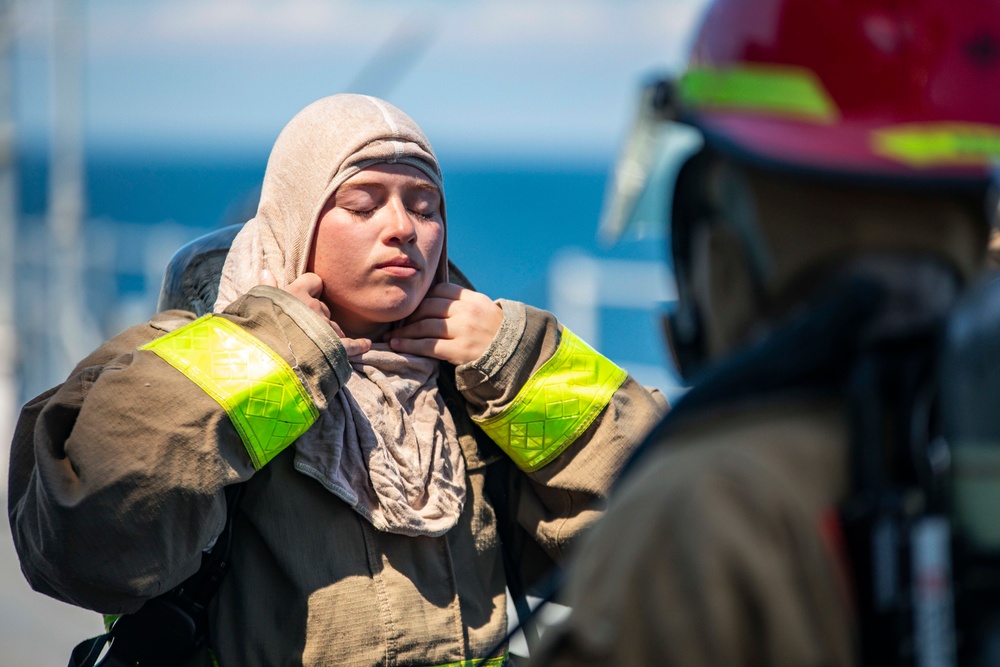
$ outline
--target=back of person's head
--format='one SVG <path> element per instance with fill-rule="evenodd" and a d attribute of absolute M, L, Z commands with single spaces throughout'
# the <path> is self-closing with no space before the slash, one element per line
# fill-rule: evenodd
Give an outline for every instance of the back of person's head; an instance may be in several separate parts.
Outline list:
<path fill-rule="evenodd" d="M 990 221 L 996 208 L 992 191 L 993 163 L 1000 153 L 1000 6 L 990 1 L 896 0 L 715 0 L 707 10 L 684 74 L 675 83 L 662 82 L 654 111 L 662 120 L 698 129 L 701 147 L 681 166 L 673 187 L 669 242 L 680 298 L 671 328 L 672 343 L 685 371 L 715 360 L 781 320 L 843 266 L 863 260 L 891 266 L 894 258 L 940 265 L 949 280 L 962 285 L 983 267 Z"/>

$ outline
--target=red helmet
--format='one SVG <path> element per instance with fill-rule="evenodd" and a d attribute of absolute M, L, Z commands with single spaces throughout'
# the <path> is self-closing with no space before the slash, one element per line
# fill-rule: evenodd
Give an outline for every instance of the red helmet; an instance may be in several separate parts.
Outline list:
<path fill-rule="evenodd" d="M 708 10 L 696 40 L 689 66 L 680 81 L 680 94 L 692 122 L 713 142 L 747 156 L 794 166 L 863 175 L 917 178 L 977 180 L 988 176 L 1000 154 L 1000 2 L 987 0 L 717 0 Z"/>

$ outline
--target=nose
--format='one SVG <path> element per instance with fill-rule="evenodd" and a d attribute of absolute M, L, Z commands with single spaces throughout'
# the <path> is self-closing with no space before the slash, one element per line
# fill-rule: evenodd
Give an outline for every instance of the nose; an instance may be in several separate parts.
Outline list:
<path fill-rule="evenodd" d="M 410 213 L 399 197 L 392 197 L 389 203 L 383 208 L 386 218 L 383 229 L 383 235 L 386 241 L 406 244 L 416 240 L 416 227 Z"/>

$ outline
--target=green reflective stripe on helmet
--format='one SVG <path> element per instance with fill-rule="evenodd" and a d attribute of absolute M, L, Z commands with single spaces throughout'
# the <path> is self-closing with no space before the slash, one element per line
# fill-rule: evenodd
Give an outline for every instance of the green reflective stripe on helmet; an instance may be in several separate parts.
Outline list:
<path fill-rule="evenodd" d="M 695 108 L 747 111 L 763 115 L 825 123 L 835 122 L 839 117 L 839 111 L 819 79 L 812 71 L 800 67 L 764 65 L 751 66 L 720 69 L 695 67 L 687 71 L 680 79 L 679 90 L 683 100 Z"/>
<path fill-rule="evenodd" d="M 305 388 L 290 366 L 275 352 L 237 325 L 222 317 L 207 315 L 139 348 L 152 351 L 197 384 L 223 407 L 240 436 L 255 468 L 260 469 L 310 427 L 318 416 L 318 411 Z"/>
<path fill-rule="evenodd" d="M 589 427 L 627 377 L 627 373 L 601 355 L 570 331 L 564 327 L 561 341 L 555 353 L 528 381 L 509 406 L 500 413 L 484 420 L 476 420 L 478 424 L 522 470 L 529 472 L 542 468 L 557 456 Z"/>
<path fill-rule="evenodd" d="M 1000 126 L 970 123 L 921 123 L 885 127 L 871 132 L 872 152 L 914 167 L 931 167 L 940 166 L 981 165 L 1000 159 Z"/>

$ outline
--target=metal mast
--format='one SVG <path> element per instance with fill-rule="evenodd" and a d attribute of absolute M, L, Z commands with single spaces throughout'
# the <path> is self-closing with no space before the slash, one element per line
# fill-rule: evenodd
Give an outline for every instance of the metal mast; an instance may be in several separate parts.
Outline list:
<path fill-rule="evenodd" d="M 13 434 L 15 412 L 18 399 L 17 358 L 17 339 L 14 316 L 15 304 L 15 250 L 17 239 L 18 196 L 17 192 L 15 127 L 13 117 L 13 64 L 15 25 L 15 0 L 0 0 L 0 437 L 5 444 Z M 5 455 L 0 469 L 4 472 L 1 486 L 5 486 L 7 457 Z"/>
<path fill-rule="evenodd" d="M 53 0 L 53 29 L 51 47 L 51 129 L 48 191 L 48 226 L 51 257 L 49 305 L 52 313 L 51 324 L 48 328 L 48 385 L 61 381 L 76 362 L 88 353 L 94 342 L 93 330 L 85 305 L 82 225 L 85 207 L 83 119 L 85 42 L 85 16 L 83 0 Z"/>

